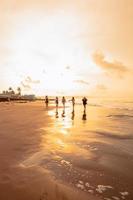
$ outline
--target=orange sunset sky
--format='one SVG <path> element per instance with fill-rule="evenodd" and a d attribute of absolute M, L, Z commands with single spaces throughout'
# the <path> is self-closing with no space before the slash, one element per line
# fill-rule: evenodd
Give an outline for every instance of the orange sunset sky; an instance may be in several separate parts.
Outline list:
<path fill-rule="evenodd" d="M 51 95 L 92 95 L 120 97 L 133 97 L 133 46 L 133 0 L 0 0 L 0 91 L 4 90 L 11 86 L 16 89 L 19 85 L 22 89 L 23 93 L 34 93 L 38 95 L 48 94 Z"/>

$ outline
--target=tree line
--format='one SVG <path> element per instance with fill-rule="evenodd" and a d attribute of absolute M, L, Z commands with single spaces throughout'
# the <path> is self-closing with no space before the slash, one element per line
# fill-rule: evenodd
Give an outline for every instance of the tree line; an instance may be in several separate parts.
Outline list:
<path fill-rule="evenodd" d="M 17 95 L 21 96 L 21 89 L 22 88 L 18 87 L 16 92 L 12 87 L 9 87 L 8 90 L 3 90 L 2 94 L 6 94 L 7 95 L 8 94 L 13 95 Z"/>

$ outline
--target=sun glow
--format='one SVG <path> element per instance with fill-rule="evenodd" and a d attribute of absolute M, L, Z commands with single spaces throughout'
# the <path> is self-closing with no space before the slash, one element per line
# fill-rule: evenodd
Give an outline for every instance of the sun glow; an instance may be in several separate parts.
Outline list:
<path fill-rule="evenodd" d="M 89 64 L 88 59 L 88 54 L 86 58 L 85 57 L 83 45 L 81 41 L 79 36 L 82 32 L 82 28 L 84 31 L 84 24 L 81 20 L 79 16 L 74 13 L 66 13 L 60 12 L 49 16 L 41 13 L 32 14 L 24 16 L 23 13 L 15 20 L 14 25 L 13 38 L 11 41 L 10 45 L 13 50 L 12 60 L 12 64 L 14 68 L 14 76 L 19 77 L 21 83 L 24 82 L 26 77 L 29 76 L 35 80 L 39 80 L 39 84 L 33 84 L 27 85 L 27 83 L 23 84 L 23 86 L 27 86 L 22 90 L 28 91 L 29 89 L 37 94 L 41 94 L 45 92 L 48 94 L 70 94 L 70 91 L 75 92 L 82 89 L 80 82 L 76 83 L 75 80 L 79 79 L 79 75 L 83 68 L 90 68 L 90 73 L 92 70 L 92 63 Z M 94 65 L 93 71 L 97 71 L 97 69 Z M 15 81 L 15 78 L 11 79 Z"/>

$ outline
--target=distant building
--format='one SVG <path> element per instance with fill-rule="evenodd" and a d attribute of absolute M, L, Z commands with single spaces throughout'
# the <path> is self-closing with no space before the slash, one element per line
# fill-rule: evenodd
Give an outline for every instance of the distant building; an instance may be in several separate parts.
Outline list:
<path fill-rule="evenodd" d="M 0 94 L 0 102 L 5 101 L 10 101 L 10 96 L 12 95 L 6 94 Z"/>
<path fill-rule="evenodd" d="M 36 100 L 36 96 L 33 94 L 29 95 L 25 95 L 21 96 L 21 99 L 28 100 L 32 100 L 30 101 L 35 100 Z"/>
<path fill-rule="evenodd" d="M 32 101 L 36 99 L 36 96 L 32 94 L 30 95 L 25 95 L 21 96 L 20 94 L 15 94 L 5 93 L 1 93 L 0 96 L 0 102 L 14 100 L 27 100 Z"/>

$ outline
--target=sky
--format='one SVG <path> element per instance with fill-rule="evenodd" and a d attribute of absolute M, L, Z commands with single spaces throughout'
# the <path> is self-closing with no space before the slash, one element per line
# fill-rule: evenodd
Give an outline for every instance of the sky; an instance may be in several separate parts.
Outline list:
<path fill-rule="evenodd" d="M 133 17 L 133 0 L 55 0 L 0 0 L 0 91 L 7 90 L 10 86 L 15 89 L 20 85 L 24 94 L 49 95 L 87 95 L 109 97 L 133 97 L 133 75 Z"/>

